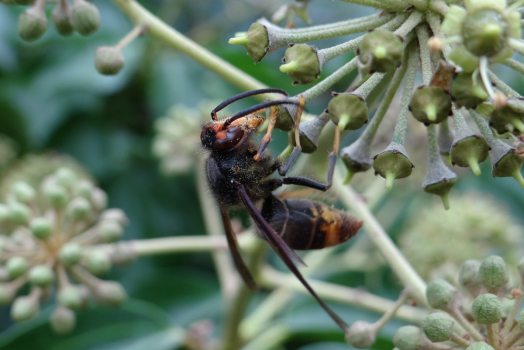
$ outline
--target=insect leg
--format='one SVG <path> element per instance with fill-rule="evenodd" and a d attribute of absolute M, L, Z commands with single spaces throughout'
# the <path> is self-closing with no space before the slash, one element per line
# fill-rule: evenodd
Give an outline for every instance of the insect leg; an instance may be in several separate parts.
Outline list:
<path fill-rule="evenodd" d="M 258 290 L 258 287 L 242 258 L 239 251 L 238 245 L 235 234 L 232 228 L 230 218 L 226 207 L 220 205 L 220 211 L 224 228 L 225 230 L 226 237 L 230 250 L 233 260 L 238 271 L 245 283 L 251 290 L 256 291 Z"/>
<path fill-rule="evenodd" d="M 285 176 L 289 170 L 291 166 L 298 157 L 302 150 L 300 143 L 300 136 L 299 129 L 301 117 L 305 102 L 305 98 L 302 94 L 299 98 L 299 104 L 297 109 L 297 113 L 294 127 L 295 139 L 295 146 L 287 162 L 283 168 L 278 170 L 281 176 Z"/>
<path fill-rule="evenodd" d="M 332 152 L 328 154 L 328 173 L 327 180 L 326 184 L 320 182 L 315 180 L 300 176 L 292 176 L 283 178 L 282 181 L 283 184 L 291 184 L 309 187 L 312 188 L 323 191 L 327 191 L 331 186 L 338 153 L 340 134 L 339 130 L 337 125 L 335 132 L 334 148 Z"/>
<path fill-rule="evenodd" d="M 247 91 L 236 95 L 230 98 L 219 104 L 216 108 L 212 110 L 211 114 L 212 120 L 217 120 L 216 113 L 235 101 L 251 96 L 260 94 L 269 93 L 279 93 L 288 96 L 287 92 L 283 90 L 275 88 L 265 88 L 267 89 L 262 89 Z"/>
<path fill-rule="evenodd" d="M 254 221 L 272 247 L 289 269 L 304 286 L 326 312 L 344 332 L 348 329 L 348 325 L 332 310 L 320 298 L 304 278 L 296 266 L 293 260 L 296 258 L 301 259 L 289 247 L 267 222 L 255 206 L 249 197 L 245 188 L 241 183 L 235 181 L 235 183 L 238 187 L 238 192 L 243 203 Z"/>
<path fill-rule="evenodd" d="M 276 107 L 271 105 L 270 110 L 270 120 L 266 134 L 263 138 L 259 146 L 257 153 L 253 158 L 256 162 L 260 161 L 260 157 L 271 141 L 271 135 L 274 129 L 274 127 L 276 123 L 278 115 L 277 114 Z"/>

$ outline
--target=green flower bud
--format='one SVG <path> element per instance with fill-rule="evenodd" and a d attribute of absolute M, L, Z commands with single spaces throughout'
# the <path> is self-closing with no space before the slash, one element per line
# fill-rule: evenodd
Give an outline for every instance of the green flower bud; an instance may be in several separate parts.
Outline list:
<path fill-rule="evenodd" d="M 17 256 L 10 258 L 6 263 L 6 267 L 9 275 L 12 280 L 21 276 L 27 271 L 28 267 L 28 263 L 26 259 L 22 257 L 18 256 Z"/>
<path fill-rule="evenodd" d="M 101 251 L 94 251 L 87 254 L 86 259 L 86 266 L 87 270 L 96 275 L 98 275 L 108 272 L 111 267 L 111 262 L 109 256 L 105 253 Z"/>
<path fill-rule="evenodd" d="M 68 168 L 59 168 L 55 173 L 55 175 L 57 183 L 65 187 L 65 188 L 72 189 L 75 183 L 76 185 L 77 178 L 73 170 L 72 170 Z"/>
<path fill-rule="evenodd" d="M 32 187 L 28 184 L 25 182 L 19 181 L 14 184 L 12 189 L 12 193 L 16 201 L 20 202 L 21 203 L 27 204 L 33 200 L 34 200 L 36 196 L 36 192 L 33 187 Z"/>
<path fill-rule="evenodd" d="M 106 208 L 107 206 L 107 194 L 102 190 L 98 188 L 94 188 L 92 192 L 92 197 L 91 199 L 93 206 L 96 211 L 100 211 Z"/>
<path fill-rule="evenodd" d="M 292 46 L 286 50 L 283 60 L 284 64 L 280 66 L 280 71 L 288 74 L 289 77 L 293 79 L 294 84 L 308 84 L 320 77 L 320 65 L 317 53 L 317 49 L 313 46 L 302 44 L 298 44 Z"/>
<path fill-rule="evenodd" d="M 94 5 L 83 0 L 80 0 L 71 7 L 69 15 L 71 23 L 74 29 L 82 35 L 86 36 L 91 34 L 95 32 L 98 28 L 100 23 L 100 15 L 98 9 Z"/>
<path fill-rule="evenodd" d="M 430 306 L 437 309 L 446 310 L 454 300 L 457 295 L 457 291 L 455 287 L 445 280 L 443 279 L 438 279 L 431 282 L 427 285 L 426 293 L 426 297 Z"/>
<path fill-rule="evenodd" d="M 96 49 L 95 56 L 95 66 L 99 73 L 106 75 L 114 75 L 118 73 L 123 67 L 125 63 L 125 60 L 120 48 L 115 46 L 102 46 Z"/>
<path fill-rule="evenodd" d="M 474 318 L 478 324 L 489 324 L 498 323 L 502 316 L 502 307 L 500 301 L 496 295 L 491 294 L 487 293 L 479 296 L 475 299 L 472 305 L 472 314 Z"/>
<path fill-rule="evenodd" d="M 360 349 L 365 349 L 371 347 L 374 343 L 376 339 L 376 331 L 375 327 L 371 324 L 367 322 L 363 321 L 355 321 L 349 328 L 346 332 L 345 337 L 347 343 L 353 347 Z"/>
<path fill-rule="evenodd" d="M 8 206 L 0 203 L 0 224 L 5 225 L 10 223 L 10 211 Z"/>
<path fill-rule="evenodd" d="M 524 132 L 524 108 L 523 101 L 515 98 L 511 98 L 506 101 L 506 105 L 499 108 L 495 108 L 491 114 L 490 119 L 489 125 L 494 129 L 500 134 L 506 133 L 508 130 L 515 129 L 515 133 Z"/>
<path fill-rule="evenodd" d="M 301 148 L 303 153 L 308 153 L 308 154 L 316 152 L 318 145 L 318 141 L 321 133 L 324 127 L 329 121 L 329 116 L 325 113 L 323 113 L 313 119 L 300 123 L 299 128 L 299 136 Z M 294 132 L 290 132 L 288 135 L 288 143 L 293 146 L 296 145 Z"/>
<path fill-rule="evenodd" d="M 69 196 L 66 190 L 63 186 L 56 184 L 51 184 L 46 187 L 44 191 L 48 201 L 53 208 L 58 209 L 65 207 L 69 200 Z"/>
<path fill-rule="evenodd" d="M 515 152 L 515 148 L 512 147 L 499 140 L 494 148 L 490 152 L 490 156 L 492 168 L 492 173 L 493 177 L 513 177 L 524 187 L 524 179 L 521 174 L 520 170 L 523 164 L 523 159 L 517 156 Z"/>
<path fill-rule="evenodd" d="M 71 243 L 71 242 L 63 245 L 60 250 L 59 253 L 60 260 L 65 264 L 69 266 L 71 266 L 77 264 L 80 260 L 82 256 L 82 249 L 80 245 L 76 243 Z"/>
<path fill-rule="evenodd" d="M 98 234 L 102 242 L 111 243 L 117 241 L 121 237 L 123 233 L 123 229 L 121 225 L 117 221 L 113 220 L 105 220 L 99 223 L 99 227 Z"/>
<path fill-rule="evenodd" d="M 125 225 L 128 223 L 128 219 L 124 212 L 120 209 L 108 209 L 101 213 L 99 220 L 102 221 L 109 220 L 113 220 L 121 224 L 121 225 Z"/>
<path fill-rule="evenodd" d="M 349 146 L 343 148 L 340 153 L 342 159 L 348 170 L 348 173 L 345 180 L 345 183 L 349 183 L 354 174 L 358 172 L 362 172 L 367 170 L 372 167 L 372 162 L 370 150 L 370 143 L 367 141 L 359 138 Z"/>
<path fill-rule="evenodd" d="M 435 86 L 420 86 L 413 94 L 409 107 L 411 112 L 415 119 L 427 125 L 430 124 L 437 124 L 448 118 L 451 113 L 451 101 L 449 96 L 442 88 Z"/>
<path fill-rule="evenodd" d="M 333 123 L 339 126 L 340 130 L 355 130 L 360 128 L 368 122 L 368 111 L 364 99 L 357 95 L 349 93 L 340 93 L 331 99 L 328 105 L 328 113 Z"/>
<path fill-rule="evenodd" d="M 32 318 L 38 313 L 39 309 L 39 305 L 37 301 L 33 298 L 29 296 L 19 297 L 15 300 L 11 309 L 11 316 L 16 322 L 27 320 Z"/>
<path fill-rule="evenodd" d="M 446 210 L 449 210 L 450 206 L 449 201 L 449 194 L 452 188 L 456 183 L 458 178 L 456 174 L 444 166 L 446 170 L 443 172 L 439 172 L 433 171 L 429 173 L 433 176 L 428 178 L 428 172 L 426 173 L 426 177 L 423 186 L 424 191 L 428 193 L 436 195 L 440 197 Z"/>
<path fill-rule="evenodd" d="M 71 310 L 65 307 L 58 305 L 52 313 L 50 317 L 50 323 L 53 330 L 56 334 L 63 335 L 70 333 L 74 329 L 76 322 L 76 318 L 75 313 Z"/>
<path fill-rule="evenodd" d="M 478 288 L 480 284 L 479 275 L 479 270 L 481 263 L 477 260 L 466 260 L 461 266 L 459 270 L 458 280 L 460 285 L 470 290 L 472 288 Z"/>
<path fill-rule="evenodd" d="M 43 35 L 47 28 L 47 18 L 45 12 L 44 6 L 37 4 L 24 11 L 19 17 L 18 28 L 18 33 L 21 38 L 26 41 L 31 42 L 36 40 Z"/>
<path fill-rule="evenodd" d="M 467 16 L 467 11 L 461 7 L 455 5 L 451 5 L 448 12 L 445 17 L 442 23 L 441 30 L 446 34 L 450 36 L 457 35 L 462 35 L 462 25 L 465 20 Z"/>
<path fill-rule="evenodd" d="M 90 181 L 86 180 L 80 180 L 77 185 L 75 189 L 75 191 L 76 195 L 84 198 L 88 200 L 92 199 L 92 195 L 94 190 L 94 186 Z"/>
<path fill-rule="evenodd" d="M 31 231 L 35 237 L 42 240 L 46 240 L 51 235 L 52 231 L 52 226 L 50 222 L 47 218 L 41 217 L 32 220 L 30 227 Z"/>
<path fill-rule="evenodd" d="M 509 35 L 509 27 L 502 15 L 495 11 L 491 10 L 482 10 L 472 14 L 468 14 L 463 24 L 463 28 L 462 32 L 464 45 L 467 50 L 477 56 L 486 56 L 490 57 L 498 54 L 505 48 L 507 39 Z"/>
<path fill-rule="evenodd" d="M 386 189 L 391 190 L 394 180 L 407 177 L 411 174 L 413 166 L 407 155 L 407 153 L 403 145 L 392 142 L 386 149 L 374 157 L 373 167 L 376 173 L 386 179 Z"/>
<path fill-rule="evenodd" d="M 89 215 L 91 211 L 91 206 L 89 202 L 85 198 L 81 197 L 75 197 L 69 204 L 67 210 L 69 216 L 72 220 L 76 221 L 80 221 L 86 219 Z"/>
<path fill-rule="evenodd" d="M 16 225 L 27 225 L 31 214 L 29 207 L 24 204 L 14 202 L 9 204 L 9 218 L 12 223 Z"/>
<path fill-rule="evenodd" d="M 478 74 L 474 75 L 469 73 L 462 72 L 454 77 L 451 87 L 450 93 L 453 100 L 458 104 L 467 108 L 476 108 L 480 104 L 486 100 L 489 96 Z"/>
<path fill-rule="evenodd" d="M 393 338 L 393 342 L 396 347 L 400 350 L 417 350 L 421 349 L 422 345 L 421 340 L 421 329 L 414 326 L 409 325 L 405 326 L 399 328 L 395 334 Z"/>
<path fill-rule="evenodd" d="M 77 309 L 81 307 L 84 302 L 81 289 L 77 286 L 73 285 L 69 285 L 59 289 L 57 295 L 57 299 L 58 303 L 69 309 Z"/>
<path fill-rule="evenodd" d="M 231 44 L 237 44 L 245 46 L 248 54 L 250 58 L 254 60 L 258 63 L 267 53 L 269 43 L 268 32 L 265 26 L 260 23 L 256 22 L 251 25 L 247 33 L 230 39 L 229 42 Z"/>
<path fill-rule="evenodd" d="M 464 72 L 469 73 L 473 73 L 479 66 L 479 58 L 466 49 L 463 45 L 456 45 L 451 51 L 448 56 L 448 58 L 462 68 Z"/>
<path fill-rule="evenodd" d="M 507 284 L 509 280 L 509 276 L 508 271 L 506 265 L 504 261 L 501 257 L 497 256 L 490 256 L 482 261 L 478 271 L 480 283 L 487 288 L 490 292 L 495 291 Z"/>
<path fill-rule="evenodd" d="M 424 318 L 422 322 L 422 329 L 427 338 L 432 342 L 442 342 L 450 339 L 453 332 L 454 321 L 449 315 L 442 313 L 432 313 Z"/>
<path fill-rule="evenodd" d="M 119 283 L 111 281 L 104 281 L 99 284 L 95 290 L 95 294 L 98 301 L 102 304 L 110 306 L 119 306 L 127 297 L 126 293 L 122 286 Z"/>
<path fill-rule="evenodd" d="M 462 167 L 470 167 L 476 176 L 480 175 L 479 163 L 483 162 L 487 159 L 489 152 L 489 147 L 485 139 L 478 135 L 473 134 L 454 141 L 450 152 L 452 164 Z"/>
<path fill-rule="evenodd" d="M 484 342 L 476 342 L 469 346 L 468 346 L 466 350 L 495 350 L 493 347 Z"/>
<path fill-rule="evenodd" d="M 374 30 L 364 35 L 359 49 L 359 60 L 365 67 L 364 73 L 380 72 L 385 73 L 397 68 L 401 62 L 403 51 L 403 44 L 400 38 L 396 35 L 388 31 L 377 29 L 379 30 Z"/>
<path fill-rule="evenodd" d="M 2 283 L 0 285 L 0 305 L 6 305 L 11 303 L 15 295 L 14 291 L 13 290 L 8 284 Z"/>
<path fill-rule="evenodd" d="M 46 265 L 37 265 L 33 266 L 29 272 L 29 282 L 36 286 L 43 287 L 47 286 L 53 282 L 55 278 L 55 275 L 52 269 Z"/>
<path fill-rule="evenodd" d="M 52 13 L 51 18 L 53 22 L 58 33 L 63 36 L 68 36 L 70 35 L 75 31 L 71 23 L 69 16 L 69 5 L 68 1 L 59 0 Z"/>

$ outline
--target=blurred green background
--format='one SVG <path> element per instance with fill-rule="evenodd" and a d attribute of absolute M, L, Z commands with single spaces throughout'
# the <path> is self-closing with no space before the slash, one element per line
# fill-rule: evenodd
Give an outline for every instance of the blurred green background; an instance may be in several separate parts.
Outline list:
<path fill-rule="evenodd" d="M 15 141 L 19 157 L 32 153 L 51 151 L 72 156 L 85 166 L 109 196 L 109 207 L 122 208 L 131 220 L 125 232 L 125 239 L 143 239 L 181 235 L 204 235 L 205 231 L 195 183 L 195 169 L 173 177 L 160 175 L 158 160 L 153 157 L 151 147 L 155 133 L 154 122 L 176 104 L 194 107 L 204 100 L 220 101 L 240 91 L 213 73 L 207 71 L 187 57 L 146 36 L 136 40 L 124 50 L 126 65 L 116 77 L 106 77 L 97 73 L 92 62 L 97 46 L 114 44 L 131 29 L 131 23 L 111 1 L 94 1 L 102 16 L 101 28 L 91 36 L 59 37 L 51 24 L 44 37 L 33 43 L 26 43 L 17 36 L 17 17 L 24 8 L 20 6 L 0 6 L 0 132 Z M 53 334 L 46 321 L 53 306 L 47 304 L 36 319 L 16 325 L 10 320 L 8 307 L 0 308 L 0 349 L 65 349 L 175 349 L 171 329 L 176 326 L 186 327 L 199 320 L 212 319 L 219 335 L 223 309 L 218 282 L 210 255 L 205 253 L 193 253 L 140 258 L 132 264 L 121 269 L 115 268 L 108 277 L 122 282 L 130 298 L 119 310 L 97 307 L 79 312 L 76 330 L 71 335 L 60 337 Z M 291 86 L 291 80 L 277 69 L 284 50 L 271 55 L 255 66 L 242 47 L 227 45 L 227 39 L 239 31 L 244 31 L 260 16 L 269 16 L 280 5 L 281 1 L 198 0 L 141 0 L 141 4 L 178 30 L 219 56 L 268 85 L 285 89 L 293 95 L 308 87 Z M 301 296 L 295 298 L 280 321 L 291 326 L 295 333 L 285 344 L 285 349 L 346 349 L 341 333 L 310 297 Z M 417 208 L 440 204 L 438 198 L 423 193 L 420 185 L 425 169 L 425 162 L 417 165 L 413 179 L 400 180 L 393 191 L 382 198 L 374 210 L 390 234 L 395 238 L 418 215 Z M 504 209 L 523 224 L 524 192 L 513 179 L 492 179 L 486 162 L 479 178 L 464 170 L 454 192 L 461 193 L 475 191 L 499 200 Z M 330 277 L 330 281 L 354 287 L 364 286 L 377 294 L 394 299 L 401 288 L 386 266 L 375 270 L 371 283 L 364 273 L 339 273 Z M 309 12 L 314 25 L 370 14 L 372 9 L 342 3 L 342 2 L 311 1 Z M 379 315 L 337 304 L 335 309 L 350 323 L 356 320 L 375 321 Z M 400 322 L 392 322 L 382 333 L 374 349 L 392 348 L 391 337 Z M 327 92 L 308 106 L 310 113 L 320 113 L 331 97 Z M 322 77 L 327 76 L 348 59 L 347 55 L 335 59 L 324 67 Z M 520 91 L 524 90 L 518 78 L 501 72 L 507 82 Z M 287 136 L 277 131 L 276 152 L 284 148 Z M 354 75 L 344 79 L 330 90 L 345 90 Z M 346 37 L 319 43 L 321 48 L 345 41 Z M 356 176 L 357 187 L 364 184 L 371 173 Z M 347 145 L 359 135 L 360 130 L 348 136 L 342 145 Z M 246 107 L 255 100 L 238 102 L 237 108 Z M 412 134 L 424 133 L 418 124 Z M 195 142 L 194 153 L 200 153 L 199 145 Z M 407 147 L 409 151 L 418 148 L 416 144 Z M 266 293 L 261 292 L 252 305 Z M 444 222 L 447 214 L 440 210 Z"/>

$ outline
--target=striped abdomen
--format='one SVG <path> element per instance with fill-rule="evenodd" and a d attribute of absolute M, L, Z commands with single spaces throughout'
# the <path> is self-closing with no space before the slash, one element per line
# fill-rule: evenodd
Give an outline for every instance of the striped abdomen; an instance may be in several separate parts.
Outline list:
<path fill-rule="evenodd" d="M 350 215 L 337 209 L 320 202 L 303 199 L 291 199 L 281 200 L 271 195 L 264 201 L 262 209 L 262 215 L 270 225 L 292 249 L 299 250 L 319 249 L 343 243 L 356 234 L 362 225 L 361 221 Z"/>

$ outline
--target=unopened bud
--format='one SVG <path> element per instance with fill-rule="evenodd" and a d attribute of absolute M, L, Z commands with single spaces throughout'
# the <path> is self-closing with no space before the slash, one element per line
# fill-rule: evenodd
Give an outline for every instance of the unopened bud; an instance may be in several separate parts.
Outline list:
<path fill-rule="evenodd" d="M 28 206 L 24 204 L 14 202 L 9 204 L 9 218 L 12 223 L 16 225 L 27 225 L 31 214 L 30 210 Z"/>
<path fill-rule="evenodd" d="M 480 77 L 478 75 L 462 72 L 461 71 L 453 80 L 451 87 L 450 93 L 454 101 L 461 106 L 468 108 L 476 108 L 476 106 L 485 101 L 489 96 Z"/>
<path fill-rule="evenodd" d="M 466 350 L 495 350 L 493 347 L 484 342 L 476 342 L 466 348 Z"/>
<path fill-rule="evenodd" d="M 442 342 L 450 339 L 453 332 L 454 321 L 449 315 L 442 313 L 432 313 L 424 318 L 422 322 L 422 329 L 424 333 L 429 340 L 433 342 Z"/>
<path fill-rule="evenodd" d="M 29 273 L 29 280 L 33 285 L 41 287 L 46 287 L 54 281 L 55 277 L 54 273 L 52 269 L 46 265 L 37 265 L 32 267 Z"/>
<path fill-rule="evenodd" d="M 376 331 L 375 327 L 371 324 L 367 322 L 363 321 L 355 321 L 349 328 L 346 332 L 345 338 L 347 343 L 353 347 L 359 349 L 363 349 L 371 347 L 374 343 L 376 339 Z"/>
<path fill-rule="evenodd" d="M 374 30 L 364 35 L 359 50 L 359 61 L 366 67 L 365 72 L 379 72 L 386 73 L 396 68 L 400 63 L 402 58 L 403 48 L 402 42 L 397 35 L 388 31 L 377 29 L 379 30 Z"/>
<path fill-rule="evenodd" d="M 393 184 L 393 180 L 408 177 L 412 172 L 413 165 L 409 159 L 406 151 L 403 145 L 392 142 L 385 150 L 374 157 L 373 167 L 376 173 L 386 179 L 386 189 L 391 191 Z"/>
<path fill-rule="evenodd" d="M 118 73 L 123 67 L 125 63 L 125 60 L 120 48 L 115 46 L 101 46 L 96 50 L 95 55 L 95 66 L 99 73 L 106 75 L 114 75 Z"/>
<path fill-rule="evenodd" d="M 451 101 L 449 96 L 442 88 L 435 86 L 420 86 L 413 94 L 409 105 L 412 116 L 420 122 L 426 124 L 437 124 L 448 118 L 451 112 Z"/>
<path fill-rule="evenodd" d="M 68 168 L 63 167 L 58 169 L 55 173 L 55 175 L 57 183 L 65 187 L 65 188 L 72 189 L 77 180 L 77 178 L 74 172 L 69 168 Z"/>
<path fill-rule="evenodd" d="M 98 28 L 100 23 L 100 15 L 98 9 L 92 4 L 83 0 L 79 0 L 71 7 L 70 12 L 70 20 L 72 25 L 74 29 L 82 35 L 86 36 L 91 34 L 95 32 Z"/>
<path fill-rule="evenodd" d="M 111 262 L 109 256 L 105 253 L 101 251 L 93 251 L 86 255 L 86 267 L 88 271 L 96 275 L 98 275 L 108 272 L 111 267 Z"/>
<path fill-rule="evenodd" d="M 65 264 L 69 266 L 71 266 L 77 264 L 80 260 L 82 256 L 82 249 L 79 244 L 70 242 L 63 245 L 59 252 L 59 256 L 61 261 Z"/>
<path fill-rule="evenodd" d="M 30 42 L 35 41 L 43 35 L 47 28 L 47 19 L 44 8 L 38 4 L 26 10 L 19 16 L 18 33 L 23 40 Z"/>
<path fill-rule="evenodd" d="M 59 0 L 53 11 L 51 15 L 52 20 L 58 33 L 63 36 L 68 36 L 72 34 L 74 30 L 69 17 L 69 5 L 68 1 Z"/>
<path fill-rule="evenodd" d="M 39 305 L 37 301 L 33 298 L 29 296 L 25 296 L 23 297 L 19 297 L 15 300 L 11 309 L 11 317 L 16 321 L 22 321 L 30 319 L 38 313 L 39 309 Z"/>
<path fill-rule="evenodd" d="M 268 34 L 266 27 L 260 23 L 256 22 L 251 25 L 247 33 L 241 35 L 234 38 L 229 39 L 229 44 L 237 44 L 245 46 L 249 57 L 257 62 L 261 60 L 266 54 L 268 47 L 269 43 Z"/>
<path fill-rule="evenodd" d="M 126 293 L 122 286 L 119 283 L 111 281 L 102 281 L 97 287 L 95 291 L 96 296 L 98 301 L 102 304 L 110 306 L 119 306 L 127 297 Z"/>
<path fill-rule="evenodd" d="M 468 14 L 463 24 L 463 42 L 466 49 L 478 57 L 483 56 L 493 57 L 502 51 L 508 43 L 506 43 L 509 33 L 509 28 L 503 16 L 496 11 L 490 10 L 483 10 L 472 14 Z"/>
<path fill-rule="evenodd" d="M 42 240 L 46 240 L 51 235 L 52 231 L 52 227 L 50 221 L 46 218 L 42 217 L 38 217 L 38 218 L 33 219 L 30 226 L 31 231 L 35 237 Z"/>
<path fill-rule="evenodd" d="M 106 243 L 111 243 L 117 241 L 121 237 L 123 233 L 123 229 L 121 225 L 117 221 L 113 220 L 103 220 L 99 225 L 98 234 L 101 240 Z"/>
<path fill-rule="evenodd" d="M 484 286 L 490 291 L 496 291 L 500 288 L 505 286 L 509 280 L 509 276 L 508 271 L 506 265 L 504 261 L 501 257 L 497 256 L 491 256 L 483 260 L 479 268 L 479 279 L 483 286 Z"/>
<path fill-rule="evenodd" d="M 475 299 L 472 305 L 472 314 L 474 318 L 478 324 L 489 324 L 498 323 L 502 316 L 502 307 L 500 301 L 497 296 L 493 294 L 487 293 L 479 296 Z"/>
<path fill-rule="evenodd" d="M 16 201 L 20 202 L 21 203 L 27 204 L 32 201 L 33 201 L 36 196 L 36 192 L 33 187 L 26 183 L 26 182 L 19 181 L 14 184 L 12 189 L 12 193 Z"/>
<path fill-rule="evenodd" d="M 339 126 L 340 130 L 355 130 L 361 128 L 368 120 L 368 110 L 365 101 L 359 96 L 349 93 L 341 93 L 331 99 L 328 105 L 328 113 L 333 123 Z"/>
<path fill-rule="evenodd" d="M 470 290 L 473 288 L 477 289 L 480 285 L 479 274 L 479 270 L 481 263 L 477 260 L 466 260 L 461 266 L 459 270 L 458 280 L 460 285 Z"/>
<path fill-rule="evenodd" d="M 81 197 L 77 197 L 72 200 L 69 204 L 67 210 L 69 215 L 72 220 L 77 221 L 81 221 L 86 219 L 89 215 L 91 210 L 91 206 L 89 202 L 85 198 Z"/>
<path fill-rule="evenodd" d="M 26 259 L 22 257 L 18 256 L 17 256 L 10 258 L 6 263 L 6 267 L 9 275 L 12 280 L 21 276 L 27 271 L 28 267 L 28 263 Z"/>
<path fill-rule="evenodd" d="M 426 297 L 430 306 L 437 309 L 446 310 L 450 305 L 454 299 L 457 294 L 456 288 L 444 279 L 438 279 L 431 282 L 427 285 L 426 292 Z"/>
<path fill-rule="evenodd" d="M 69 309 L 77 309 L 81 307 L 83 303 L 83 299 L 81 289 L 77 286 L 73 285 L 69 285 L 59 289 L 57 295 L 57 299 L 58 303 Z"/>
<path fill-rule="evenodd" d="M 399 328 L 395 334 L 393 338 L 393 342 L 396 347 L 400 350 L 417 350 L 421 349 L 422 345 L 421 340 L 421 333 L 422 333 L 420 328 L 413 326 L 409 325 L 405 326 Z"/>
<path fill-rule="evenodd" d="M 56 334 L 62 335 L 70 333 L 74 329 L 76 322 L 76 318 L 75 313 L 71 310 L 63 306 L 58 305 L 52 313 L 50 317 L 50 323 L 53 330 Z"/>
<path fill-rule="evenodd" d="M 69 196 L 65 188 L 58 184 L 51 184 L 46 187 L 44 191 L 47 199 L 53 208 L 58 209 L 65 207 L 69 200 Z"/>
<path fill-rule="evenodd" d="M 320 66 L 316 47 L 303 44 L 298 44 L 291 47 L 286 50 L 284 60 L 282 61 L 286 63 L 280 66 L 280 71 L 288 74 L 289 77 L 292 78 L 295 83 L 302 84 L 309 84 L 318 78 L 320 74 Z"/>

